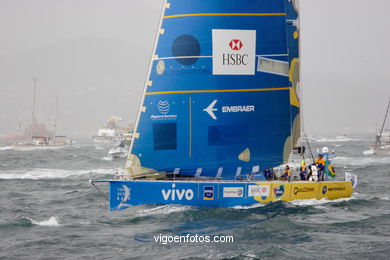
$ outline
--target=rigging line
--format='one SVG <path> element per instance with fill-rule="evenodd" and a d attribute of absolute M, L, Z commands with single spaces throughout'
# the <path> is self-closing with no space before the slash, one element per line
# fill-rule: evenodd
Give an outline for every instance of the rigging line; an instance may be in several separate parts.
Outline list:
<path fill-rule="evenodd" d="M 307 144 L 310 152 L 310 154 L 314 165 L 315 162 L 315 159 L 311 149 L 310 143 L 309 143 L 306 133 L 304 133 Z"/>
<path fill-rule="evenodd" d="M 301 104 L 301 109 L 300 113 L 301 119 L 300 117 L 301 121 L 301 130 L 303 133 L 304 138 L 307 144 L 310 154 L 311 157 L 314 165 L 315 162 L 315 160 L 309 141 L 307 135 L 304 129 L 305 129 L 304 118 L 303 114 L 303 110 L 302 103 Z"/>
<path fill-rule="evenodd" d="M 165 16 L 164 15 L 164 19 L 175 18 L 187 17 L 202 16 L 286 16 L 286 13 L 196 13 L 192 14 L 181 14 Z"/>
<path fill-rule="evenodd" d="M 103 195 L 104 198 L 108 201 L 109 201 L 109 198 L 96 186 L 95 185 L 93 181 L 94 180 L 89 180 L 89 183 L 102 195 Z"/>

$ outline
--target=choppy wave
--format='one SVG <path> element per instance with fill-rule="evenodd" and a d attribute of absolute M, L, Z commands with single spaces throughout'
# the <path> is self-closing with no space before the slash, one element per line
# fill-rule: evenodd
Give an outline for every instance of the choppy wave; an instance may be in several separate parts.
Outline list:
<path fill-rule="evenodd" d="M 45 226 L 60 226 L 60 225 L 57 219 L 55 218 L 57 217 L 51 216 L 48 220 L 38 221 L 35 220 L 30 218 L 25 218 L 28 220 L 34 225 Z"/>
<path fill-rule="evenodd" d="M 336 164 L 341 165 L 361 166 L 366 165 L 385 164 L 389 164 L 390 162 L 390 157 L 335 157 L 333 160 Z"/>
<path fill-rule="evenodd" d="M 0 179 L 29 179 L 33 180 L 42 179 L 49 179 L 64 178 L 82 175 L 93 174 L 113 174 L 112 169 L 103 169 L 81 170 L 72 170 L 50 169 L 35 169 L 28 171 L 19 170 L 11 171 L 0 171 Z"/>
<path fill-rule="evenodd" d="M 316 142 L 341 142 L 358 141 L 363 141 L 364 139 L 353 138 L 349 138 L 344 136 L 337 136 L 333 138 L 321 138 L 316 140 Z"/>
<path fill-rule="evenodd" d="M 9 150 L 13 148 L 10 146 L 6 146 L 4 147 L 0 147 L 0 151 Z"/>

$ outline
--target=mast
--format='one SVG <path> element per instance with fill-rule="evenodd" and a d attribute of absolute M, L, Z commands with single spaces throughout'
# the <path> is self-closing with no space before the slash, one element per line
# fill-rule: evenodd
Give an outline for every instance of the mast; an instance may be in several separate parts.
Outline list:
<path fill-rule="evenodd" d="M 166 9 L 167 8 L 169 8 L 170 4 L 165 0 L 164 0 L 162 8 L 162 10 L 158 27 L 152 53 L 148 71 L 147 76 L 145 82 L 144 89 L 140 103 L 136 120 L 130 145 L 129 150 L 128 156 L 128 160 L 130 160 L 130 156 L 133 149 L 134 142 L 136 138 L 138 138 L 139 133 L 137 133 L 139 123 L 144 104 L 145 96 L 145 94 L 149 85 L 153 83 L 149 80 L 153 65 L 153 62 L 156 58 L 156 51 L 159 38 L 161 34 L 161 30 L 163 19 Z"/>
<path fill-rule="evenodd" d="M 31 130 L 30 128 L 31 132 L 31 140 L 33 140 L 33 131 L 35 119 L 35 102 L 36 86 L 36 80 L 37 82 L 36 78 L 33 78 L 33 92 L 32 109 L 32 117 Z"/>
<path fill-rule="evenodd" d="M 294 0 L 292 1 L 285 1 L 286 19 L 286 33 L 288 53 L 288 63 L 290 87 L 290 121 L 291 137 L 289 141 L 289 150 L 285 150 L 284 160 L 287 161 L 289 157 L 291 157 L 292 152 L 297 145 L 302 133 L 302 126 L 301 103 L 300 98 L 301 100 L 300 89 L 301 76 L 300 63 L 301 65 L 300 48 L 301 37 L 300 34 L 300 19 L 299 0 Z"/>
<path fill-rule="evenodd" d="M 56 141 L 57 125 L 58 108 L 58 97 L 56 97 L 56 107 L 55 112 L 54 127 L 54 142 Z"/>
<path fill-rule="evenodd" d="M 379 135 L 378 137 L 377 135 L 376 145 L 379 144 L 380 146 L 381 142 L 380 139 L 381 141 L 381 139 L 385 124 L 388 114 L 390 106 L 390 100 L 389 100 L 386 112 L 382 125 Z"/>

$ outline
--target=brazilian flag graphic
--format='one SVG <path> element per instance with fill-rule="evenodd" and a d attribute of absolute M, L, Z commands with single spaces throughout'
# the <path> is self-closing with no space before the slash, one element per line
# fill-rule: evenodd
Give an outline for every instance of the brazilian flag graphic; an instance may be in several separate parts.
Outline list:
<path fill-rule="evenodd" d="M 336 173 L 332 164 L 329 160 L 326 160 L 326 163 L 325 168 L 326 172 L 330 177 L 334 178 L 336 175 Z"/>

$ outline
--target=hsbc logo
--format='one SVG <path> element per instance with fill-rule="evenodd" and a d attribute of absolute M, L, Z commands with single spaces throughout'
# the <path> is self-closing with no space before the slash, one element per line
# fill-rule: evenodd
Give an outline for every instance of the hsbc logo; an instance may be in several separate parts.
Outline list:
<path fill-rule="evenodd" d="M 232 50 L 240 50 L 243 46 L 243 45 L 242 41 L 237 39 L 234 39 L 230 41 L 229 45 Z"/>
<path fill-rule="evenodd" d="M 256 30 L 235 30 L 217 29 L 213 29 L 212 32 L 213 56 L 213 75 L 254 75 L 255 73 L 256 40 Z"/>

